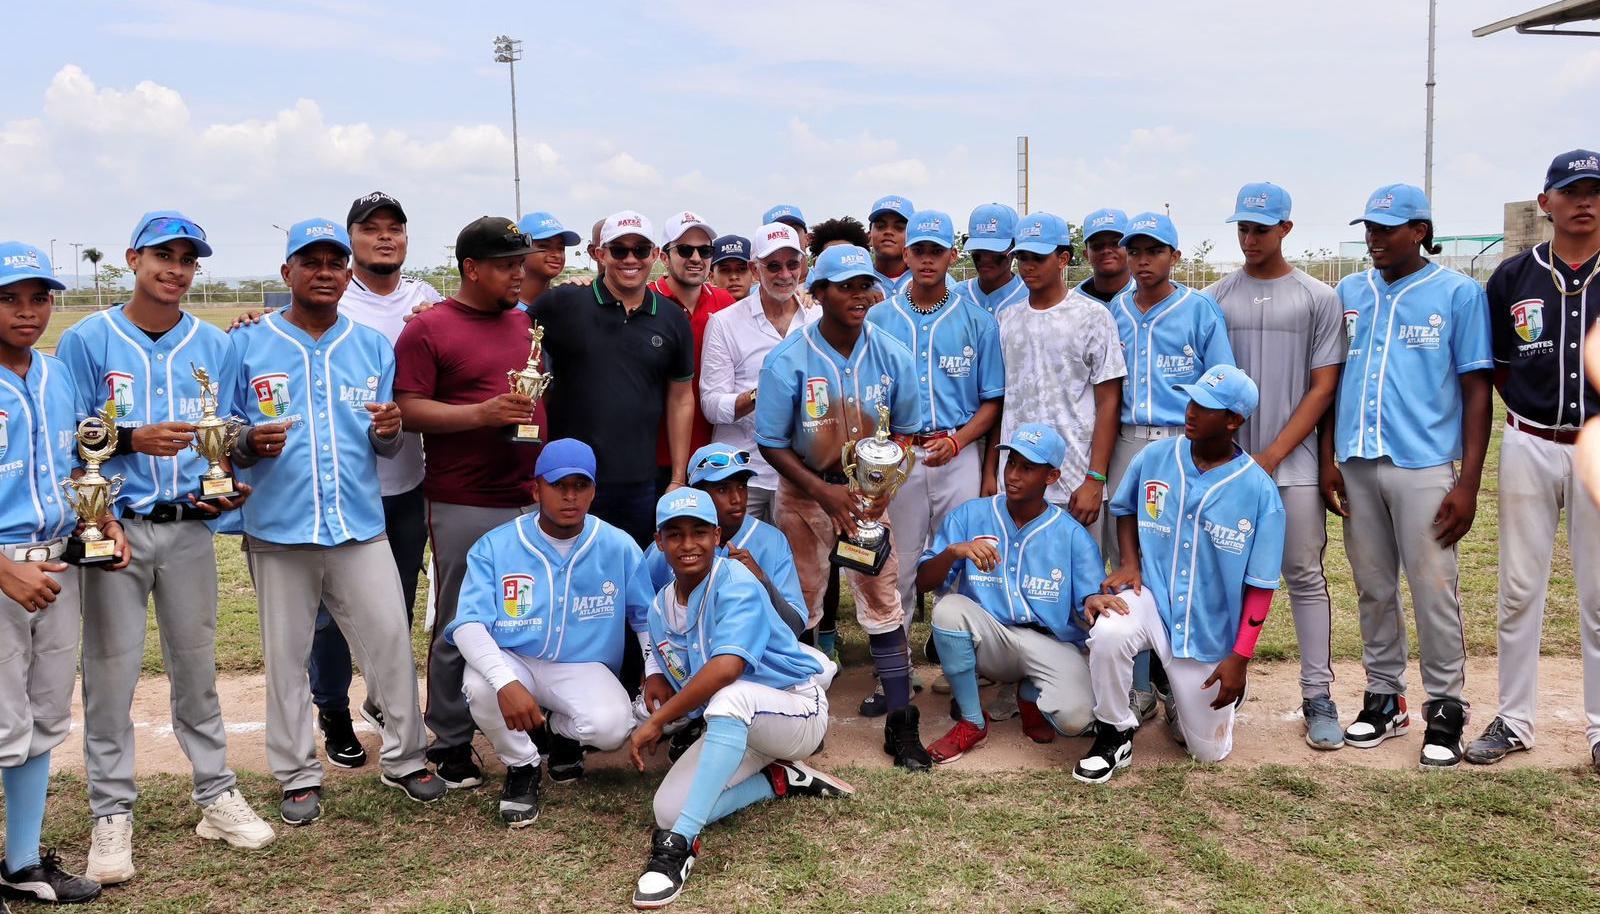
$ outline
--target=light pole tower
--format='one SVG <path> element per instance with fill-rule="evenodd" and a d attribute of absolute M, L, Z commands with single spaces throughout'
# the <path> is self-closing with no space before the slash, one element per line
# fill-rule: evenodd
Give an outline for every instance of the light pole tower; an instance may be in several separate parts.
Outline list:
<path fill-rule="evenodd" d="M 1019 215 L 1027 215 L 1029 211 L 1030 198 L 1029 177 L 1029 136 L 1018 136 L 1017 141 L 1017 206 Z"/>
<path fill-rule="evenodd" d="M 503 35 L 495 37 L 494 44 L 495 62 L 508 64 L 510 79 L 515 203 L 516 218 L 520 221 L 522 214 L 520 191 L 520 165 L 518 143 L 517 114 L 515 88 L 515 62 L 522 58 L 522 41 Z"/>
<path fill-rule="evenodd" d="M 1428 200 L 1433 200 L 1434 121 L 1435 63 L 1436 0 L 1429 1 L 1427 74 L 1426 83 L 1426 121 L 1424 190 Z"/>

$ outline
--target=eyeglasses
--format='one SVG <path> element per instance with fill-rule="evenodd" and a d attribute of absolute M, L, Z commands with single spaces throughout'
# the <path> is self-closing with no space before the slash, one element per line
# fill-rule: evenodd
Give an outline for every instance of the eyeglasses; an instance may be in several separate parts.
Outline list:
<path fill-rule="evenodd" d="M 798 272 L 801 267 L 801 261 L 796 259 L 785 261 L 761 261 L 763 268 L 770 273 L 777 274 L 783 272 Z"/>
<path fill-rule="evenodd" d="M 641 242 L 630 246 L 617 241 L 605 246 L 611 257 L 619 261 L 624 260 L 631 254 L 637 259 L 644 260 L 650 257 L 655 250 L 655 246 L 648 242 Z"/>
<path fill-rule="evenodd" d="M 695 469 L 700 469 L 708 467 L 715 468 L 725 468 L 729 466 L 740 466 L 749 465 L 752 456 L 744 450 L 732 453 L 720 452 L 710 454 L 704 457 L 696 464 Z"/>
<path fill-rule="evenodd" d="M 701 259 L 709 260 L 714 254 L 716 250 L 712 244 L 694 245 L 683 243 L 676 245 L 673 249 L 679 256 L 685 259 L 689 259 L 698 254 Z"/>
<path fill-rule="evenodd" d="M 143 227 L 139 235 L 141 241 L 147 238 L 174 236 L 192 237 L 201 240 L 205 240 L 206 236 L 203 230 L 195 224 L 183 219 L 172 217 L 164 217 L 153 220 Z M 143 245 L 135 245 L 136 248 Z"/>

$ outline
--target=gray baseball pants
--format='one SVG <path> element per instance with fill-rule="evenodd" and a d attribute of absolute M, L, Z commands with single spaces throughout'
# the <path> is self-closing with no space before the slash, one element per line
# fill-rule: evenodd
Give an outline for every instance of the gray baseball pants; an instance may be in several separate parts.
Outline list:
<path fill-rule="evenodd" d="M 1324 568 L 1324 555 L 1327 542 L 1326 511 L 1318 485 L 1296 485 L 1277 488 L 1285 508 L 1286 531 L 1282 565 L 1300 653 L 1300 685 L 1303 699 L 1329 697 L 1334 677 L 1331 662 L 1331 604 Z"/>
<path fill-rule="evenodd" d="M 0 697 L 0 768 L 15 768 L 63 743 L 71 725 L 71 700 L 76 673 L 81 602 L 78 567 L 70 566 L 64 571 L 52 575 L 62 588 L 48 608 L 32 612 L 0 593 Z"/>

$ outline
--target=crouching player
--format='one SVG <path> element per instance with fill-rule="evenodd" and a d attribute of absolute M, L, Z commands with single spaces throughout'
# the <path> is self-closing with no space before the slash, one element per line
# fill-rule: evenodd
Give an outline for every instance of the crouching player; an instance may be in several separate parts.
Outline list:
<path fill-rule="evenodd" d="M 570 743 L 576 762 L 559 770 L 553 750 L 550 763 L 552 782 L 571 781 L 581 774 L 582 746 L 607 751 L 621 747 L 631 730 L 634 717 L 629 695 L 619 679 L 626 633 L 624 599 L 628 578 L 642 555 L 637 545 L 621 530 L 588 514 L 595 495 L 596 455 L 588 445 L 571 438 L 545 444 L 534 469 L 538 513 L 522 515 L 488 532 L 471 548 L 456 616 L 443 635 L 466 658 L 463 689 L 474 722 L 490 741 L 507 770 L 499 807 L 502 820 L 515 829 L 532 824 L 540 814 L 541 754 L 534 737 Z"/>
<path fill-rule="evenodd" d="M 773 611 L 764 588 L 740 562 L 716 555 L 720 534 L 716 509 L 708 493 L 696 489 L 678 489 L 658 501 L 656 542 L 675 578 L 655 596 L 644 618 L 631 621 L 649 637 L 644 693 L 652 714 L 635 729 L 629 749 L 634 765 L 644 771 L 644 751 L 653 751 L 667 725 L 701 709 L 706 723 L 706 733 L 671 767 L 653 799 L 656 823 L 649 862 L 638 882 L 632 901 L 637 909 L 662 908 L 677 898 L 700 850 L 698 835 L 704 826 L 756 802 L 788 796 L 848 796 L 854 788 L 799 761 L 820 749 L 829 718 L 826 690 L 837 668 L 817 651 L 804 647 Z"/>
<path fill-rule="evenodd" d="M 1051 742 L 1057 733 L 1080 735 L 1093 721 L 1089 665 L 1083 645 L 1088 636 L 1077 623 L 1077 612 L 1087 598 L 1100 592 L 1105 567 L 1095 538 L 1065 510 L 1046 501 L 1045 493 L 1058 479 L 1067 443 L 1049 424 L 1025 423 L 1000 449 L 1011 451 L 1004 467 L 1004 494 L 967 501 L 947 516 L 916 570 L 918 590 L 950 589 L 934 604 L 932 637 L 961 716 L 952 730 L 928 747 L 928 753 L 939 765 L 952 762 L 983 743 L 989 731 L 979 697 L 978 674 L 1005 683 L 1027 680 L 1019 690 L 1018 705 L 1025 733 L 1036 742 Z"/>
<path fill-rule="evenodd" d="M 1088 599 L 1083 613 L 1090 625 L 1090 668 L 1099 727 L 1093 747 L 1074 769 L 1076 780 L 1100 784 L 1131 762 L 1131 739 L 1138 722 L 1126 701 L 1137 653 L 1152 649 L 1169 675 L 1176 712 L 1174 735 L 1199 762 L 1217 762 L 1231 751 L 1235 706 L 1244 695 L 1247 667 L 1279 581 L 1285 529 L 1284 510 L 1274 480 L 1234 443 L 1234 435 L 1260 402 L 1257 386 L 1237 366 L 1209 367 L 1196 384 L 1178 386 L 1188 397 L 1184 437 L 1155 441 L 1135 456 L 1111 504 L 1121 545 L 1122 565 L 1106 579 L 1106 593 Z"/>

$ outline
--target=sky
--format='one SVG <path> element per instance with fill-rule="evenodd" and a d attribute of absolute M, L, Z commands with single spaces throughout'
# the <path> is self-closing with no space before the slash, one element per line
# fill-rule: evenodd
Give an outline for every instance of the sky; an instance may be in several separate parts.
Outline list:
<path fill-rule="evenodd" d="M 7 7 L 5 90 L 0 96 L 0 236 L 55 247 L 58 269 L 72 272 L 72 241 L 99 247 L 118 261 L 140 212 L 176 207 L 204 226 L 217 253 L 204 266 L 215 277 L 273 274 L 282 260 L 282 226 L 317 215 L 342 221 L 352 198 L 379 188 L 401 199 L 410 220 L 412 266 L 442 264 L 458 229 L 481 214 L 514 215 L 508 67 L 493 62 L 492 39 L 502 32 L 525 42 L 516 73 L 523 211 L 547 210 L 581 232 L 607 212 L 636 208 L 660 224 L 672 211 L 693 209 L 721 232 L 749 234 L 768 205 L 797 204 L 813 222 L 845 213 L 863 218 L 873 198 L 894 192 L 963 220 L 978 203 L 1016 201 L 1016 136 L 1031 137 L 1031 205 L 1076 222 L 1101 205 L 1137 211 L 1169 206 L 1185 250 L 1213 240 L 1215 262 L 1238 257 L 1228 213 L 1241 183 L 1270 179 L 1293 194 L 1295 228 L 1285 245 L 1292 254 L 1360 239 L 1348 223 L 1379 184 L 1423 181 L 1427 6 L 1423 0 L 1350 0 L 1334 3 L 1149 0 L 1141 4 L 895 2 L 775 4 L 697 2 L 471 3 L 347 0 L 85 2 Z M 1439 234 L 1498 233 L 1505 202 L 1535 197 L 1551 157 L 1570 148 L 1600 148 L 1600 39 L 1502 34 L 1474 40 L 1470 29 L 1539 5 L 1539 0 L 1446 0 L 1439 4 L 1434 209 Z"/>

